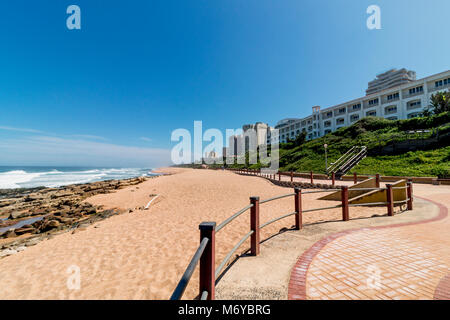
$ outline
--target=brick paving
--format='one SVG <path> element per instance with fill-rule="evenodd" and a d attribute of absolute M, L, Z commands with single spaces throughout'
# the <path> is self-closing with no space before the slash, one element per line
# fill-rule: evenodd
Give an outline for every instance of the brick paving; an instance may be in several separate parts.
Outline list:
<path fill-rule="evenodd" d="M 450 219 L 448 215 L 448 200 L 450 193 L 444 193 L 445 205 L 435 202 L 439 207 L 440 213 L 434 218 L 425 221 L 408 223 L 379 227 L 372 227 L 355 230 L 349 230 L 328 236 L 317 242 L 301 256 L 292 271 L 288 292 L 289 299 L 330 299 L 335 300 L 384 299 L 396 300 L 413 299 L 450 299 Z M 426 200 L 433 201 L 428 196 Z M 439 201 L 444 194 L 440 194 Z"/>

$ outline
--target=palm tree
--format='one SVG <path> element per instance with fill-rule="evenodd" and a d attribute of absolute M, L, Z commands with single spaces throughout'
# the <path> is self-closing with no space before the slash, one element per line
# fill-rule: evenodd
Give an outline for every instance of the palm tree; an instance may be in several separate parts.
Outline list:
<path fill-rule="evenodd" d="M 439 114 L 443 112 L 447 112 L 450 111 L 450 92 L 438 92 L 434 94 L 433 94 L 430 99 L 430 104 L 429 109 L 432 109 L 433 114 Z"/>

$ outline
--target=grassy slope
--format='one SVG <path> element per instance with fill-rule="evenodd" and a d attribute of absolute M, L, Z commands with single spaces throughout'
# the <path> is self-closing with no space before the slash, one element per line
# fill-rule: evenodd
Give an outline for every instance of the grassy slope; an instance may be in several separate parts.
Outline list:
<path fill-rule="evenodd" d="M 450 112 L 426 118 L 418 118 L 407 120 L 390 121 L 380 118 L 367 117 L 348 127 L 339 129 L 335 132 L 314 140 L 309 141 L 298 147 L 287 144 L 280 144 L 280 170 L 302 172 L 313 171 L 319 173 L 325 171 L 323 143 L 328 143 L 328 163 L 335 161 L 351 147 L 355 145 L 366 145 L 370 155 L 364 159 L 352 170 L 362 174 L 372 174 L 379 173 L 383 175 L 430 176 L 450 176 L 450 146 L 448 142 L 439 146 L 428 146 L 427 150 L 421 150 L 400 154 L 384 156 L 377 155 L 377 151 L 380 146 L 386 145 L 394 140 L 398 141 L 406 139 L 399 135 L 406 130 L 435 128 L 440 126 L 440 135 L 449 132 Z M 253 164 L 253 169 L 259 166 Z"/>

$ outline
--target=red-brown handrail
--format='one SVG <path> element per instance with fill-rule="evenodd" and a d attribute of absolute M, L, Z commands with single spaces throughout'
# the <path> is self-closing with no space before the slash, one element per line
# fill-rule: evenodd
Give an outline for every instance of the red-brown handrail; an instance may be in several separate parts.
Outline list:
<path fill-rule="evenodd" d="M 294 188 L 295 192 L 274 197 L 260 201 L 258 197 L 250 197 L 250 204 L 235 213 L 216 227 L 215 222 L 204 222 L 199 226 L 201 233 L 200 237 L 201 241 L 199 246 L 172 295 L 170 299 L 175 300 L 181 299 L 197 264 L 200 263 L 200 279 L 199 298 L 202 300 L 214 300 L 215 296 L 215 286 L 216 280 L 225 266 L 239 247 L 251 236 L 251 245 L 250 250 L 253 255 L 258 255 L 260 243 L 259 234 L 261 229 L 273 223 L 288 217 L 295 215 L 295 229 L 299 231 L 302 227 L 302 213 L 326 210 L 342 207 L 342 221 L 349 221 L 349 207 L 360 206 L 367 206 L 386 205 L 388 209 L 388 215 L 393 216 L 393 208 L 395 204 L 407 204 L 407 210 L 412 210 L 413 204 L 412 183 L 408 182 L 406 187 L 393 187 L 389 184 L 384 188 L 359 188 L 350 190 L 387 190 L 387 202 L 379 202 L 360 204 L 349 204 L 349 199 L 348 194 L 349 190 L 348 186 L 343 186 L 339 189 L 329 189 L 309 191 L 302 192 L 301 188 Z M 225 257 L 215 270 L 215 234 L 249 209 L 250 209 L 250 222 L 251 230 L 241 238 Z M 262 224 L 259 223 L 259 205 L 284 198 L 294 196 L 295 211 L 270 220 Z M 302 194 L 325 192 L 333 192 L 341 189 L 341 204 L 333 206 L 303 210 L 302 207 Z M 406 200 L 398 201 L 394 201 L 393 194 L 393 189 L 406 189 L 407 193 Z"/>

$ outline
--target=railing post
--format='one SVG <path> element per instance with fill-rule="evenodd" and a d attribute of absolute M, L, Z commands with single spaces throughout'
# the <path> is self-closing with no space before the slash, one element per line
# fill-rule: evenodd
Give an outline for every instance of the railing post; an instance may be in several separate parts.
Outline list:
<path fill-rule="evenodd" d="M 295 213 L 296 211 L 295 218 L 295 229 L 298 230 L 302 229 L 302 206 L 301 189 L 299 188 L 295 188 Z"/>
<path fill-rule="evenodd" d="M 311 170 L 310 175 L 310 180 L 311 184 L 315 183 L 313 181 L 313 173 Z"/>
<path fill-rule="evenodd" d="M 393 197 L 393 193 L 392 184 L 388 184 L 386 185 L 387 189 L 386 192 L 387 198 L 387 202 L 388 216 L 393 216 L 394 209 L 394 205 L 393 201 L 394 201 Z"/>
<path fill-rule="evenodd" d="M 354 184 L 357 184 L 358 180 L 357 179 L 357 174 L 355 171 L 353 175 L 354 177 Z"/>
<path fill-rule="evenodd" d="M 332 186 L 335 186 L 335 172 L 332 172 Z"/>
<path fill-rule="evenodd" d="M 293 182 L 293 173 L 291 170 L 290 175 L 291 182 Z"/>
<path fill-rule="evenodd" d="M 349 206 L 348 199 L 349 201 L 348 194 L 348 186 L 343 186 L 341 190 L 342 209 L 342 217 L 343 221 L 348 221 L 349 219 Z"/>
<path fill-rule="evenodd" d="M 281 175 L 280 171 L 278 171 L 278 176 L 280 182 L 281 180 Z"/>
<path fill-rule="evenodd" d="M 376 188 L 380 188 L 380 174 L 376 174 Z"/>
<path fill-rule="evenodd" d="M 204 222 L 199 225 L 200 233 L 200 243 L 204 237 L 209 239 L 208 243 L 200 259 L 200 278 L 199 293 L 200 297 L 204 290 L 208 292 L 208 300 L 215 300 L 215 232 L 216 222 Z"/>
<path fill-rule="evenodd" d="M 412 186 L 412 182 L 408 182 L 407 185 L 407 200 L 408 198 L 407 205 L 407 210 L 413 210 L 413 197 Z"/>
<path fill-rule="evenodd" d="M 253 205 L 250 210 L 250 226 L 252 231 L 254 231 L 252 235 L 251 236 L 251 255 L 256 256 L 259 254 L 260 250 L 260 232 L 259 225 L 260 227 L 259 220 L 259 197 L 250 197 L 250 203 Z"/>

